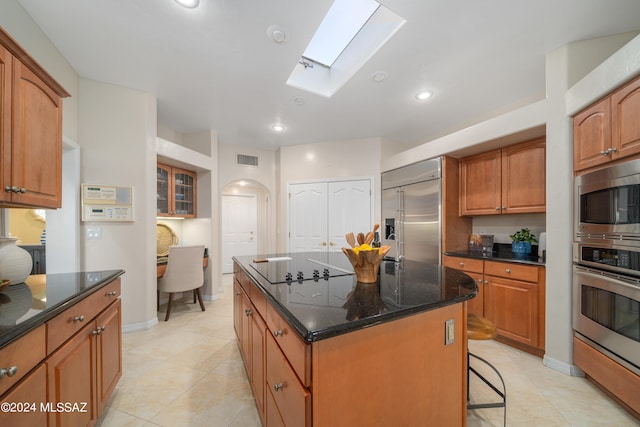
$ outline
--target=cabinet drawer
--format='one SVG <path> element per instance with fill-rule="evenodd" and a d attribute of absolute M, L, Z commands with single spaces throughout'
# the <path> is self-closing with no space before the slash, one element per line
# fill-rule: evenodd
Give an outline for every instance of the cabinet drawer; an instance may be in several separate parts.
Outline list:
<path fill-rule="evenodd" d="M 0 369 L 18 368 L 12 376 L 6 375 L 0 379 L 0 395 L 2 394 L 15 384 L 29 372 L 46 357 L 46 330 L 44 324 L 15 341 L 0 350 Z"/>
<path fill-rule="evenodd" d="M 283 354 L 272 336 L 267 336 L 267 387 L 272 396 L 280 416 L 284 424 L 288 426 L 302 426 L 309 425 L 310 411 L 310 393 L 298 380 L 297 376 L 291 368 Z"/>
<path fill-rule="evenodd" d="M 258 289 L 256 285 L 252 283 L 250 289 L 251 289 L 250 296 L 251 301 L 254 306 L 262 317 L 262 318 L 266 318 L 267 314 L 267 301 L 265 295 Z"/>
<path fill-rule="evenodd" d="M 305 343 L 298 337 L 297 333 L 277 312 L 269 303 L 267 306 L 267 324 L 273 337 L 303 384 L 308 387 L 311 381 L 310 362 L 310 346 Z"/>
<path fill-rule="evenodd" d="M 40 411 L 40 403 L 47 403 L 46 387 L 45 385 L 47 380 L 46 373 L 46 366 L 42 364 L 36 369 L 1 400 L 4 402 L 11 403 L 15 403 L 19 405 L 26 404 L 35 406 L 29 406 L 29 411 L 20 412 L 0 411 L 0 425 L 4 426 L 19 427 L 47 426 L 47 411 Z"/>
<path fill-rule="evenodd" d="M 121 278 L 117 278 L 112 282 L 87 297 L 58 315 L 46 323 L 47 329 L 47 354 L 51 354 L 57 348 L 85 325 L 93 319 L 120 295 Z"/>
<path fill-rule="evenodd" d="M 484 261 L 479 259 L 445 256 L 444 259 L 444 264 L 445 266 L 465 271 L 478 273 L 482 274 L 483 272 Z"/>
<path fill-rule="evenodd" d="M 512 263 L 506 263 L 487 261 L 485 263 L 485 275 L 489 275 L 494 276 L 537 283 L 538 281 L 538 267 Z"/>
<path fill-rule="evenodd" d="M 236 278 L 241 285 L 247 295 L 250 295 L 251 291 L 252 282 L 244 272 L 238 268 L 234 273 L 235 278 Z M 234 266 L 235 268 L 235 263 Z"/>

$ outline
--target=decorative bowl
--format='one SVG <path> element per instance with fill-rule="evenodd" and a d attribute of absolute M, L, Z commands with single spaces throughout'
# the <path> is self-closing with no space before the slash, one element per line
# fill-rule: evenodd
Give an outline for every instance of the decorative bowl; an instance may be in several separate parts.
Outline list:
<path fill-rule="evenodd" d="M 390 246 L 383 246 L 379 248 L 361 249 L 360 247 L 350 248 L 342 248 L 343 253 L 347 256 L 354 269 L 358 282 L 365 283 L 376 283 L 380 264 L 386 253 L 390 250 Z"/>

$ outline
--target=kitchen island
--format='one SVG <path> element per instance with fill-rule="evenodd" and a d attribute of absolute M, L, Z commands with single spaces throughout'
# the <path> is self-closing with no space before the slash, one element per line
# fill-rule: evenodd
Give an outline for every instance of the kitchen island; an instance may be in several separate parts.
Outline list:
<path fill-rule="evenodd" d="M 405 261 L 397 264 L 392 261 L 383 261 L 377 283 L 358 283 L 347 259 L 342 253 L 296 253 L 234 258 L 234 324 L 241 352 L 263 424 L 292 426 L 419 425 L 465 425 L 466 416 L 466 301 L 474 297 L 477 291 L 476 283 L 464 273 L 444 266 Z"/>

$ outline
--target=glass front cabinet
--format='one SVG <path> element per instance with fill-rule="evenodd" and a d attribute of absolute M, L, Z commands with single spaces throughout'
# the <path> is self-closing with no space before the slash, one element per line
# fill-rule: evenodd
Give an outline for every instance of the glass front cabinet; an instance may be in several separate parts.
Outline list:
<path fill-rule="evenodd" d="M 157 217 L 172 217 L 195 218 L 197 213 L 196 202 L 196 173 L 194 172 L 158 163 L 157 168 Z"/>

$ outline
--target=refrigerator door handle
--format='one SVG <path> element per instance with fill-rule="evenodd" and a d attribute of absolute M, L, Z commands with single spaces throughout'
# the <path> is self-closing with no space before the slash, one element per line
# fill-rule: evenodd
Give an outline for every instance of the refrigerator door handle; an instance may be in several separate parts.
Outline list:
<path fill-rule="evenodd" d="M 399 196 L 399 223 L 396 229 L 397 239 L 396 243 L 397 251 L 397 259 L 401 261 L 404 257 L 404 229 L 405 213 L 405 209 L 404 190 L 398 190 Z"/>

